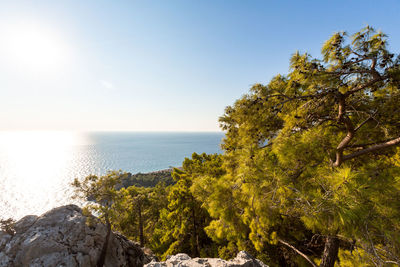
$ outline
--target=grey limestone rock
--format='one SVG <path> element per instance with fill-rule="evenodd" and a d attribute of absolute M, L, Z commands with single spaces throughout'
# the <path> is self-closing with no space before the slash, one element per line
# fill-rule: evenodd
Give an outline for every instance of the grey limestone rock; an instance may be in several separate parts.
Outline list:
<path fill-rule="evenodd" d="M 245 251 L 240 251 L 234 259 L 228 261 L 217 258 L 191 258 L 186 254 L 181 253 L 173 256 L 168 257 L 165 262 L 157 262 L 153 261 L 145 265 L 145 267 L 201 267 L 205 266 L 210 267 L 269 267 L 259 260 L 255 258 Z"/>
<path fill-rule="evenodd" d="M 82 266 L 86 267 L 95 266 L 105 239 L 107 230 L 106 226 L 97 220 L 91 225 L 86 224 L 86 217 L 82 214 L 82 210 L 77 206 L 73 205 L 67 205 L 52 210 L 39 217 L 31 215 L 27 216 L 15 223 L 15 235 L 0 231 L 0 267 L 18 267 L 22 266 L 37 267 L 58 267 L 62 266 L 67 267 Z M 122 236 L 117 233 L 111 233 L 106 255 L 105 266 L 141 266 L 151 260 L 144 253 L 138 244 L 131 241 Z"/>

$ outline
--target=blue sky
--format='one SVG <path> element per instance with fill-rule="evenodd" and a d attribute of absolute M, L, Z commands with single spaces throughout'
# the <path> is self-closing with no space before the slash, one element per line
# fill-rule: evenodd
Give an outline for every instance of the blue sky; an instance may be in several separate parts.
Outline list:
<path fill-rule="evenodd" d="M 400 1 L 246 1 L 242 0 L 208 1 L 181 0 L 137 1 L 11 1 L 1 0 L 0 5 L 0 123 L 0 130 L 83 130 L 186 131 L 218 131 L 218 117 L 222 115 L 225 107 L 245 93 L 253 83 L 267 83 L 274 75 L 287 72 L 290 55 L 297 50 L 318 57 L 322 44 L 333 32 L 343 30 L 352 33 L 368 24 L 388 34 L 391 51 L 398 53 L 400 49 Z"/>

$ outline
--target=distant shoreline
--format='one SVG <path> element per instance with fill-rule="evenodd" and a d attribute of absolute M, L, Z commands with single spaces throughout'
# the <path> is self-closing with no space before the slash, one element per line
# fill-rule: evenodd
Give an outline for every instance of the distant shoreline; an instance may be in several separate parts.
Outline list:
<path fill-rule="evenodd" d="M 173 169 L 176 169 L 174 168 L 182 170 L 182 167 L 173 167 L 171 168 L 163 169 L 155 171 L 147 172 L 143 173 L 141 172 L 135 173 L 138 174 L 155 174 L 168 173 L 172 173 Z"/>

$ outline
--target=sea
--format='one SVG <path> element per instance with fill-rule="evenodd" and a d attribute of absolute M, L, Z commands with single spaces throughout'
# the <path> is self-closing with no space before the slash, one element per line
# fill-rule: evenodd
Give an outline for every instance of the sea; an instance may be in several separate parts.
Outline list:
<path fill-rule="evenodd" d="M 73 200 L 73 189 L 70 184 L 75 178 L 82 179 L 89 174 L 103 175 L 112 170 L 119 170 L 134 173 L 143 173 L 167 169 L 173 167 L 180 167 L 185 157 L 189 157 L 194 153 L 221 153 L 220 144 L 224 134 L 220 132 L 86 132 L 82 133 L 70 132 L 42 132 L 28 131 L 26 132 L 0 132 L 0 219 L 12 218 L 19 219 L 28 214 L 39 215 L 55 207 L 71 203 L 80 204 L 78 200 Z"/>

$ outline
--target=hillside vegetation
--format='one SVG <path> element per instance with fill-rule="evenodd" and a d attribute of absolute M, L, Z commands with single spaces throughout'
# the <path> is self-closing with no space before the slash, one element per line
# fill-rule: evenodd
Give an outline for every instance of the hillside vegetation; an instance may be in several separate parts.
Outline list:
<path fill-rule="evenodd" d="M 167 170 L 162 170 L 153 172 L 145 173 L 140 173 L 132 174 L 128 172 L 123 174 L 121 178 L 121 187 L 125 187 L 126 188 L 133 185 L 133 186 L 150 187 L 154 187 L 159 183 L 163 183 L 168 186 L 174 183 L 173 179 L 171 174 L 173 170 L 171 169 L 165 169 Z"/>

